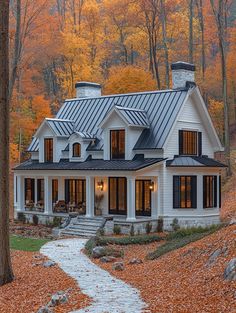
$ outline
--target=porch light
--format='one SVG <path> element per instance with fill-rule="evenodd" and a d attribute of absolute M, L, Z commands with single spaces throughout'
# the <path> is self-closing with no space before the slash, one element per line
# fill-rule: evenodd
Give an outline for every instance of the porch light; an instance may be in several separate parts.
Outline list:
<path fill-rule="evenodd" d="M 98 181 L 97 184 L 98 190 L 99 188 L 102 192 L 104 187 L 104 183 L 101 179 L 101 181 Z"/>
<path fill-rule="evenodd" d="M 152 192 L 154 189 L 154 182 L 152 180 L 149 185 L 149 188 Z"/>

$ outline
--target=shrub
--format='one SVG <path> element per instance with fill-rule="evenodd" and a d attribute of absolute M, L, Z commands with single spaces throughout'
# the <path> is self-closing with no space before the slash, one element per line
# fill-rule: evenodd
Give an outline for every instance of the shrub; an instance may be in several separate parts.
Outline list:
<path fill-rule="evenodd" d="M 37 215 L 33 215 L 32 219 L 33 221 L 33 223 L 36 227 L 38 225 L 39 221 L 39 219 Z"/>
<path fill-rule="evenodd" d="M 93 248 L 99 245 L 100 245 L 100 241 L 98 236 L 94 236 L 96 237 L 92 237 L 86 242 L 85 246 L 85 250 L 89 256 L 93 254 L 92 253 Z"/>
<path fill-rule="evenodd" d="M 174 232 L 175 231 L 176 231 L 180 229 L 180 227 L 179 222 L 177 218 L 174 218 L 171 225 Z"/>
<path fill-rule="evenodd" d="M 151 232 L 152 228 L 152 224 L 149 222 L 145 225 L 146 233 L 147 234 L 149 234 Z"/>
<path fill-rule="evenodd" d="M 127 236 L 123 237 L 107 237 L 99 238 L 99 245 L 106 245 L 110 244 L 121 245 L 140 244 L 146 244 L 163 240 L 163 238 L 158 235 L 155 234 L 149 235 L 144 234 L 144 235 Z"/>
<path fill-rule="evenodd" d="M 117 235 L 119 235 L 121 233 L 121 229 L 119 225 L 114 225 L 113 229 L 113 233 Z"/>
<path fill-rule="evenodd" d="M 163 219 L 161 216 L 159 219 L 158 217 L 157 224 L 157 232 L 163 232 Z"/>
<path fill-rule="evenodd" d="M 20 212 L 18 212 L 17 217 L 18 220 L 24 224 L 26 223 L 26 217 L 24 213 Z"/>
<path fill-rule="evenodd" d="M 104 228 L 100 228 L 97 233 L 98 236 L 104 236 L 105 235 L 105 231 Z"/>
<path fill-rule="evenodd" d="M 130 236 L 134 236 L 135 235 L 134 230 L 134 225 L 132 223 L 130 230 Z"/>
<path fill-rule="evenodd" d="M 52 226 L 55 227 L 59 227 L 60 226 L 62 222 L 62 218 L 60 217 L 55 216 L 53 219 Z"/>

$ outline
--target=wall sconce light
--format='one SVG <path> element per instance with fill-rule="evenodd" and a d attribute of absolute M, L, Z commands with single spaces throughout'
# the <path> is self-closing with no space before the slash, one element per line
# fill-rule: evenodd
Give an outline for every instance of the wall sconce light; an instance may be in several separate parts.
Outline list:
<path fill-rule="evenodd" d="M 154 189 L 154 182 L 152 180 L 149 185 L 149 188 L 152 192 Z"/>
<path fill-rule="evenodd" d="M 98 190 L 99 188 L 102 192 L 104 187 L 104 183 L 101 179 L 101 181 L 98 181 L 97 184 Z"/>

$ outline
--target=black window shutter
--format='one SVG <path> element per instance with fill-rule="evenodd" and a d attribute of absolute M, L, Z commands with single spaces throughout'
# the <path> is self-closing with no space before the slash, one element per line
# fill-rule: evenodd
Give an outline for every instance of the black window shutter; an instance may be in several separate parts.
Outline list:
<path fill-rule="evenodd" d="M 179 208 L 180 206 L 180 177 L 178 176 L 173 176 L 173 208 Z"/>
<path fill-rule="evenodd" d="M 191 196 L 192 208 L 197 208 L 197 176 L 192 176 L 191 179 Z"/>
<path fill-rule="evenodd" d="M 203 208 L 206 208 L 207 204 L 206 203 L 207 187 L 206 181 L 207 177 L 205 176 L 203 176 Z"/>
<path fill-rule="evenodd" d="M 217 207 L 217 176 L 214 176 L 214 207 Z"/>
<path fill-rule="evenodd" d="M 69 203 L 69 181 L 67 178 L 65 181 L 65 202 L 68 203 Z"/>
<path fill-rule="evenodd" d="M 31 187 L 32 197 L 32 201 L 35 202 L 35 180 L 33 179 L 31 179 Z"/>
<path fill-rule="evenodd" d="M 219 208 L 221 208 L 221 175 L 219 175 Z"/>
<path fill-rule="evenodd" d="M 202 133 L 200 132 L 198 132 L 198 155 L 201 156 L 202 154 Z"/>
<path fill-rule="evenodd" d="M 183 130 L 179 130 L 179 155 L 182 155 L 183 153 Z"/>

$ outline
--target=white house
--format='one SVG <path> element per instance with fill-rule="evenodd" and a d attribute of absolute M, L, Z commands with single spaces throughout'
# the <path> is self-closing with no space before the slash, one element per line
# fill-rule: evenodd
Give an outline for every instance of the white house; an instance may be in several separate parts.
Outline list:
<path fill-rule="evenodd" d="M 105 217 L 109 219 L 109 223 L 117 224 L 126 227 L 132 224 L 139 230 L 148 221 L 155 224 L 159 217 L 163 219 L 165 228 L 169 228 L 175 217 L 183 225 L 205 225 L 219 222 L 219 214 L 221 203 L 221 171 L 225 166 L 214 159 L 214 153 L 223 149 L 200 92 L 194 81 L 195 66 L 184 62 L 172 63 L 172 73 L 173 89 L 169 90 L 102 96 L 100 84 L 81 82 L 76 84 L 76 98 L 65 101 L 55 118 L 46 118 L 36 132 L 28 150 L 31 154 L 31 158 L 15 168 L 15 193 L 14 202 L 16 216 L 20 211 L 29 217 L 36 213 L 42 222 L 57 216 L 65 216 L 70 213 L 83 215 L 91 219 Z"/>

